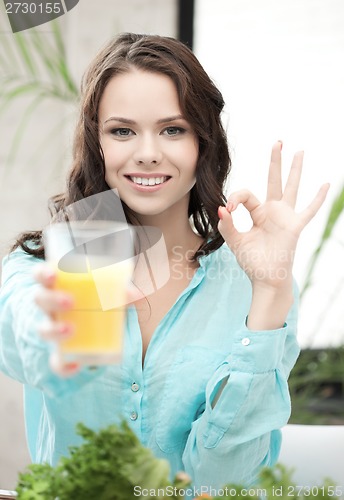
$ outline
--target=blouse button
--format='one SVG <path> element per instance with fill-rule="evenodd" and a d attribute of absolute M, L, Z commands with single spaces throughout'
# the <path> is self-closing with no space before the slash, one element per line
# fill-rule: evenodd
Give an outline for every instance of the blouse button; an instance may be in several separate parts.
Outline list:
<path fill-rule="evenodd" d="M 138 384 L 134 382 L 133 384 L 132 382 L 131 389 L 133 392 L 137 392 L 139 389 L 140 388 Z"/>
<path fill-rule="evenodd" d="M 246 346 L 250 344 L 250 340 L 249 338 L 245 338 L 243 339 L 242 340 L 242 345 Z"/>
<path fill-rule="evenodd" d="M 137 412 L 133 411 L 132 413 L 131 411 L 130 418 L 133 422 L 134 421 L 137 420 L 138 416 Z"/>

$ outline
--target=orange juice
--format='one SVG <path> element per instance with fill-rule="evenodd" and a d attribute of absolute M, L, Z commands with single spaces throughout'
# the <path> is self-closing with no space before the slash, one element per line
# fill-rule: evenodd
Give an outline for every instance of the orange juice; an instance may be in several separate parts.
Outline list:
<path fill-rule="evenodd" d="M 74 299 L 73 309 L 59 314 L 58 319 L 72 323 L 75 329 L 72 335 L 60 343 L 60 354 L 67 360 L 75 359 L 81 361 L 99 363 L 110 361 L 118 361 L 121 357 L 123 332 L 126 307 L 126 287 L 131 275 L 132 265 L 127 261 L 110 266 L 104 267 L 91 271 L 75 273 L 57 270 L 56 288 L 71 294 Z"/>

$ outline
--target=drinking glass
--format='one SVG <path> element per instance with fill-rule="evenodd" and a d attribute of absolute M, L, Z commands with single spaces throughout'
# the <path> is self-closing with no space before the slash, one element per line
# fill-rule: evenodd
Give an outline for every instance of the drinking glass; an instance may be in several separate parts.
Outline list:
<path fill-rule="evenodd" d="M 57 275 L 55 289 L 67 292 L 73 296 L 73 309 L 56 314 L 56 319 L 72 323 L 75 328 L 71 336 L 58 343 L 59 355 L 64 362 L 76 361 L 88 365 L 108 364 L 120 362 L 123 342 L 124 325 L 127 301 L 127 288 L 131 278 L 134 266 L 133 245 L 133 234 L 127 223 L 111 221 L 87 220 L 85 221 L 69 221 L 52 223 L 44 232 L 44 239 L 46 259 L 53 267 Z"/>

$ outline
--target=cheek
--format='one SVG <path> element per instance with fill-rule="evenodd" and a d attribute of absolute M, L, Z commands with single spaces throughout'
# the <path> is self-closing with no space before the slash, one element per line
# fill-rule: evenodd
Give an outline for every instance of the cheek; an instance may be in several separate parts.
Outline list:
<path fill-rule="evenodd" d="M 104 156 L 105 166 L 106 171 L 110 171 L 115 172 L 123 163 L 125 159 L 125 154 L 124 156 L 122 148 L 117 148 L 113 143 L 108 144 L 104 143 L 102 146 Z"/>
<path fill-rule="evenodd" d="M 190 174 L 192 174 L 195 178 L 196 174 L 196 170 L 198 162 L 199 150 L 198 143 L 194 142 L 196 143 L 191 144 L 189 148 L 188 156 L 190 160 L 189 166 L 190 170 Z"/>
<path fill-rule="evenodd" d="M 195 176 L 198 161 L 199 149 L 197 141 L 188 141 L 187 143 L 181 144 L 179 148 L 176 149 L 175 144 L 172 150 L 172 159 L 174 155 L 175 163 L 181 167 L 185 174 L 191 176 Z"/>

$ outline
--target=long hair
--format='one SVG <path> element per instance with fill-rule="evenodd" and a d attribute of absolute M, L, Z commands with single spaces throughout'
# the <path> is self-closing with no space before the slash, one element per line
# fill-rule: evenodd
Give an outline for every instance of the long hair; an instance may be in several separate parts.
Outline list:
<path fill-rule="evenodd" d="M 221 122 L 221 115 L 224 105 L 223 97 L 190 49 L 178 40 L 168 37 L 124 33 L 110 41 L 99 53 L 90 65 L 82 80 L 80 110 L 79 117 L 75 132 L 73 151 L 73 164 L 67 179 L 66 192 L 51 199 L 52 213 L 57 213 L 73 203 L 87 197 L 110 189 L 105 180 L 105 168 L 104 157 L 99 139 L 98 109 L 105 87 L 114 76 L 127 72 L 134 68 L 166 75 L 173 80 L 178 93 L 180 106 L 183 116 L 192 126 L 198 138 L 199 144 L 199 153 L 196 171 L 196 182 L 190 193 L 188 214 L 196 230 L 204 239 L 204 243 L 196 252 L 193 258 L 208 254 L 221 246 L 224 241 L 217 228 L 218 218 L 217 212 L 218 206 L 224 203 L 224 185 L 231 167 L 231 162 L 226 135 Z M 26 251 L 39 257 L 44 257 L 44 250 L 41 231 L 22 234 L 14 246 L 21 246 Z M 130 208 L 123 203 L 123 207 L 128 221 L 133 224 L 137 223 Z M 32 240 L 37 244 L 33 247 L 26 245 L 28 240 Z"/>

